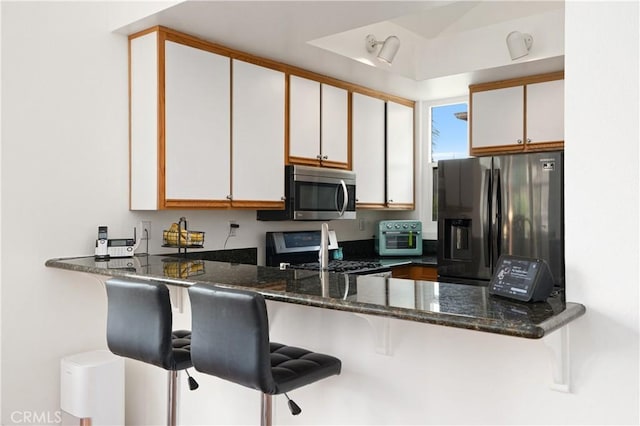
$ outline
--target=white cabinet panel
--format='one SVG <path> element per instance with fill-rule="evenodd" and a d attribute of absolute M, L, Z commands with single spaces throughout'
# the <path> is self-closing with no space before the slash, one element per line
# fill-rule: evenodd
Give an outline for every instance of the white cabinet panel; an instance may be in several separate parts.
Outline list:
<path fill-rule="evenodd" d="M 385 201 L 385 101 L 357 93 L 353 93 L 352 103 L 352 133 L 353 155 L 353 170 L 356 174 L 357 191 L 358 204 L 376 204 L 383 205 Z"/>
<path fill-rule="evenodd" d="M 130 149 L 130 210 L 158 210 L 158 111 L 157 107 L 158 93 L 158 76 L 157 33 L 150 33 L 132 40 L 130 44 L 130 136 L 131 140 Z"/>
<path fill-rule="evenodd" d="M 472 93 L 471 148 L 491 147 L 523 143 L 524 131 L 523 119 L 524 115 L 524 86 L 517 86 Z"/>
<path fill-rule="evenodd" d="M 232 161 L 232 194 L 234 200 L 280 201 L 284 193 L 284 120 L 285 98 L 285 78 L 284 73 L 237 60 L 233 60 L 232 138 L 233 142 Z"/>
<path fill-rule="evenodd" d="M 387 106 L 387 202 L 392 208 L 394 204 L 414 204 L 414 109 L 406 106 L 388 101 Z"/>
<path fill-rule="evenodd" d="M 527 143 L 534 143 L 564 141 L 564 80 L 555 80 L 540 83 L 530 84 L 526 86 L 526 97 L 527 101 L 526 118 L 526 133 Z"/>
<path fill-rule="evenodd" d="M 294 157 L 311 158 L 315 159 L 319 155 L 320 143 L 320 83 L 315 81 L 295 76 L 290 76 L 290 80 L 289 99 L 290 99 L 289 118 L 289 155 Z"/>
<path fill-rule="evenodd" d="M 348 93 L 346 90 L 325 84 L 321 84 L 322 97 L 321 108 L 321 151 L 322 160 L 343 163 L 348 163 Z"/>
<path fill-rule="evenodd" d="M 165 42 L 165 154 L 166 198 L 178 200 L 224 200 L 230 192 L 230 59 L 207 51 L 169 41 Z"/>

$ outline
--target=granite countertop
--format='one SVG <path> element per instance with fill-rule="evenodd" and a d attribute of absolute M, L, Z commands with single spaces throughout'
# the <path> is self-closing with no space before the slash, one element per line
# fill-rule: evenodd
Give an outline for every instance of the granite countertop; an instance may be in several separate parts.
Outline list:
<path fill-rule="evenodd" d="M 51 259 L 45 262 L 45 266 L 73 271 L 112 276 L 159 281 L 171 285 L 187 287 L 196 283 L 210 283 L 225 287 L 237 287 L 256 291 L 264 295 L 265 299 L 309 306 L 380 316 L 527 338 L 540 338 L 585 314 L 585 307 L 577 303 L 565 302 L 563 293 L 552 295 L 546 302 L 522 303 L 489 295 L 486 287 L 391 278 L 328 273 L 322 275 L 316 271 L 290 270 L 243 264 L 192 259 L 178 259 L 172 256 L 156 255 L 142 255 L 131 258 L 115 259 L 105 262 L 95 261 L 93 256 L 85 257 Z"/>

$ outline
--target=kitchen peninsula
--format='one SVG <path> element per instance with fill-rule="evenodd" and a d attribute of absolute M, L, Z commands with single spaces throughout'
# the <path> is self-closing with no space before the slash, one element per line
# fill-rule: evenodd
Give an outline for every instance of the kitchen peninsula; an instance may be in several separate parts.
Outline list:
<path fill-rule="evenodd" d="M 172 286 L 187 287 L 196 283 L 208 283 L 226 287 L 237 287 L 259 292 L 268 300 L 417 322 L 533 339 L 541 338 L 583 315 L 586 310 L 582 304 L 566 302 L 563 294 L 553 294 L 545 302 L 521 303 L 489 295 L 485 287 L 391 278 L 331 273 L 322 275 L 317 272 L 300 270 L 281 270 L 277 268 L 222 262 L 184 259 L 160 255 L 144 255 L 102 262 L 91 257 L 62 258 L 50 259 L 44 264 L 48 267 L 111 277 L 152 280 Z"/>

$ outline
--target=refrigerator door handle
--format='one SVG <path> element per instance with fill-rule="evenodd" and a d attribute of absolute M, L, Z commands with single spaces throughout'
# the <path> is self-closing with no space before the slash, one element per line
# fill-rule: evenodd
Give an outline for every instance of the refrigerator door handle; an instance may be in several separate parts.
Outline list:
<path fill-rule="evenodd" d="M 493 202 L 495 207 L 494 214 L 493 238 L 492 239 L 494 244 L 493 259 L 494 265 L 501 253 L 502 231 L 502 199 L 500 169 L 494 169 L 493 188 Z"/>
<path fill-rule="evenodd" d="M 488 268 L 491 266 L 491 252 L 492 248 L 491 237 L 491 226 L 492 204 L 492 189 L 491 170 L 486 170 L 484 178 L 486 191 L 486 211 L 482 222 L 485 245 L 484 256 L 484 266 Z"/>

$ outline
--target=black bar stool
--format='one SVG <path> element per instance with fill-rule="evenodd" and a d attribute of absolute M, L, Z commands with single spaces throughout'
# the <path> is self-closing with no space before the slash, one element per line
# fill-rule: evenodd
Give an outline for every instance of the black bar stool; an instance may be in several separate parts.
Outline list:
<path fill-rule="evenodd" d="M 268 319 L 265 301 L 260 293 L 235 289 L 227 289 L 205 284 L 197 284 L 189 288 L 192 316 L 192 329 L 191 354 L 194 367 L 197 370 L 262 392 L 261 425 L 268 426 L 272 425 L 272 395 L 282 394 L 330 376 L 339 374 L 341 369 L 341 361 L 334 357 L 272 342 L 269 338 Z M 290 410 L 295 415 L 301 412 L 300 408 L 287 397 Z"/>
<path fill-rule="evenodd" d="M 106 287 L 108 302 L 107 327 L 107 345 L 114 354 L 155 365 L 168 371 L 168 392 L 167 425 L 176 425 L 177 378 L 179 370 L 185 370 L 192 366 L 190 351 L 191 332 L 187 330 L 172 331 L 172 316 L 170 298 L 168 288 L 163 284 L 144 281 L 126 280 L 114 278 L 106 281 Z M 189 375 L 189 388 L 194 391 L 199 385 Z"/>

